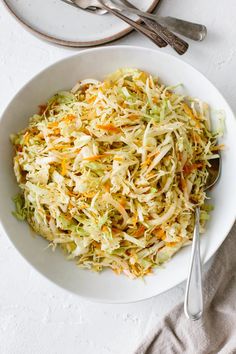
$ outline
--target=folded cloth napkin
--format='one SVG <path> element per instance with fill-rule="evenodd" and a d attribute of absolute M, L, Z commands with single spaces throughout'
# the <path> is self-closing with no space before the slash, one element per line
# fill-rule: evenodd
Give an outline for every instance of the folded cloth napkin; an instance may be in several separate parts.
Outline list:
<path fill-rule="evenodd" d="M 216 255 L 210 268 L 204 276 L 204 312 L 203 316 L 200 320 L 193 322 L 187 319 L 184 314 L 183 303 L 176 306 L 154 329 L 147 337 L 135 352 L 135 354 L 177 354 L 181 353 L 194 354 L 236 354 L 236 222 L 227 238 L 222 245 Z"/>

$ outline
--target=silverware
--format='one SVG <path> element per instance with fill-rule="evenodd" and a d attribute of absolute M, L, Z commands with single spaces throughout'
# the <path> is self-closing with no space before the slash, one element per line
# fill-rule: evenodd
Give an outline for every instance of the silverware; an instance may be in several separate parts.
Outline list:
<path fill-rule="evenodd" d="M 147 19 L 143 19 L 144 22 L 149 25 L 148 27 L 156 33 L 155 40 L 155 44 L 156 44 L 161 48 L 167 46 L 167 44 L 156 32 L 155 26 L 153 26 L 153 21 L 151 21 Z M 102 15 L 107 13 L 108 12 L 105 8 L 101 8 L 101 5 L 99 5 L 100 7 L 95 6 L 91 6 L 87 7 L 86 3 L 82 3 L 80 4 L 85 5 L 85 9 L 83 6 L 82 9 L 90 12 L 94 14 L 97 14 Z M 71 1 L 74 1 L 72 0 L 59 0 L 69 5 L 71 5 L 77 8 L 79 7 L 82 8 Z M 97 4 L 97 0 L 96 2 L 93 4 Z"/>
<path fill-rule="evenodd" d="M 194 23 L 180 19 L 172 17 L 165 17 L 152 14 L 141 11 L 131 3 L 127 0 L 119 0 L 119 4 L 116 0 L 106 0 L 102 2 L 109 7 L 115 10 L 121 11 L 124 10 L 130 13 L 139 15 L 143 19 L 149 19 L 155 22 L 157 22 L 161 25 L 168 28 L 169 30 L 173 31 L 193 40 L 200 41 L 204 39 L 207 34 L 207 30 L 205 26 L 200 24 Z M 80 0 L 80 6 L 89 11 L 95 13 L 99 14 L 103 14 L 107 13 L 107 10 L 101 8 L 101 2 L 98 0 Z M 151 28 L 155 30 L 157 29 L 152 27 L 152 22 L 148 21 L 147 25 Z M 68 0 L 64 0 L 64 2 L 69 3 L 71 2 Z"/>
<path fill-rule="evenodd" d="M 154 32 L 151 30 L 141 25 L 130 19 L 124 15 L 115 10 L 109 9 L 109 13 L 110 12 L 124 21 L 139 32 L 147 37 L 153 42 L 161 48 L 167 45 L 168 44 Z M 103 14 L 108 12 L 105 8 L 101 8 L 101 3 L 99 8 L 93 5 L 97 4 L 96 0 L 92 2 L 93 6 L 88 6 L 88 1 L 90 2 L 90 0 L 80 0 L 78 2 L 71 0 L 59 0 L 69 5 L 71 5 L 77 8 L 80 8 L 87 11 L 97 14 L 101 14 L 100 10 L 104 10 Z"/>
<path fill-rule="evenodd" d="M 200 236 L 199 232 L 200 220 L 200 208 L 196 206 L 195 217 L 195 225 L 193 239 L 190 266 L 187 282 L 185 297 L 184 305 L 184 309 L 186 317 L 194 321 L 200 319 L 203 313 L 203 304 L 202 281 L 202 270 L 200 250 Z M 216 184 L 220 176 L 221 168 L 221 157 L 211 160 L 211 165 L 208 169 L 209 174 L 205 188 L 206 192 L 208 190 Z"/>
<path fill-rule="evenodd" d="M 182 55 L 187 51 L 188 47 L 188 43 L 181 39 L 171 32 L 166 28 L 157 23 L 153 23 L 153 29 L 155 27 L 155 33 L 149 29 L 143 26 L 136 23 L 136 22 L 125 16 L 120 12 L 111 8 L 107 4 L 107 0 L 72 0 L 72 2 L 81 8 L 85 10 L 89 7 L 91 9 L 92 7 L 97 8 L 97 3 L 98 4 L 109 12 L 113 14 L 123 20 L 134 28 L 139 32 L 145 35 L 150 39 L 156 44 L 159 45 L 160 41 L 159 37 L 170 45 L 178 54 Z"/>
<path fill-rule="evenodd" d="M 181 39 L 171 32 L 165 27 L 156 22 L 157 23 L 153 23 L 152 28 L 152 29 L 155 28 L 155 31 L 158 35 L 160 37 L 172 47 L 179 55 L 183 55 L 187 50 L 189 46 L 188 43 Z M 99 0 L 99 1 L 108 11 L 112 8 L 106 4 L 112 2 L 109 0 Z M 72 0 L 75 1 L 81 1 L 79 0 Z M 117 12 L 120 10 L 116 10 Z"/>
<path fill-rule="evenodd" d="M 143 19 L 149 19 L 156 22 L 172 31 L 182 35 L 193 40 L 197 41 L 201 41 L 206 37 L 207 33 L 207 28 L 203 25 L 179 19 L 172 17 L 165 17 L 154 14 L 152 14 L 141 11 L 128 1 L 126 0 L 119 0 L 119 2 L 112 0 L 108 2 L 115 5 L 114 9 L 127 11 L 127 12 L 135 14 L 139 16 Z M 148 26 L 151 25 L 149 21 Z M 111 7 L 111 5 L 108 6 Z"/>

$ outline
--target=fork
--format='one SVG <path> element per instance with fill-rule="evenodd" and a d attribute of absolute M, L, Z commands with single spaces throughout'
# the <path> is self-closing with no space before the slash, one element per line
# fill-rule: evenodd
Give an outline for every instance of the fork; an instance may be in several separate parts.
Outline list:
<path fill-rule="evenodd" d="M 179 55 L 183 55 L 187 50 L 189 46 L 187 42 L 180 38 L 170 31 L 165 27 L 164 27 L 157 22 L 152 22 L 152 30 L 155 30 L 155 32 L 159 37 L 170 45 Z M 120 11 L 112 9 L 111 7 L 106 4 L 108 3 L 112 3 L 112 1 L 102 0 L 98 0 L 98 1 L 108 12 L 116 11 L 116 16 L 119 17 L 118 12 L 120 16 Z M 80 0 L 71 0 L 74 2 L 80 2 Z"/>
<path fill-rule="evenodd" d="M 128 17 L 124 15 L 118 10 L 114 9 L 107 5 L 107 0 L 73 0 L 71 1 L 80 8 L 87 10 L 89 7 L 91 12 L 92 9 L 96 14 L 96 9 L 101 7 L 105 9 L 109 12 L 113 14 L 127 23 L 132 27 L 152 40 L 155 44 L 160 45 L 160 37 L 164 41 L 171 45 L 171 46 L 178 54 L 182 55 L 187 51 L 188 47 L 188 43 L 181 39 L 171 32 L 166 28 L 155 22 L 155 33 L 144 25 L 141 25 L 132 20 Z M 163 41 L 162 44 L 163 47 Z"/>

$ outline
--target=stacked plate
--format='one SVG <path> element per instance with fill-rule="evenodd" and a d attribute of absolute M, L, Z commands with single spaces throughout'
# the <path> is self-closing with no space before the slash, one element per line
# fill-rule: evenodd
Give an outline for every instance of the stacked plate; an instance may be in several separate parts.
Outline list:
<path fill-rule="evenodd" d="M 12 14 L 28 29 L 32 31 L 37 35 L 45 39 L 58 44 L 75 47 L 82 47 L 93 46 L 110 42 L 123 36 L 131 31 L 130 26 L 109 14 L 101 16 L 95 15 L 73 7 L 66 4 L 58 0 L 20 0 L 4 0 L 4 2 Z M 135 4 L 142 10 L 152 12 L 160 0 L 136 0 Z"/>

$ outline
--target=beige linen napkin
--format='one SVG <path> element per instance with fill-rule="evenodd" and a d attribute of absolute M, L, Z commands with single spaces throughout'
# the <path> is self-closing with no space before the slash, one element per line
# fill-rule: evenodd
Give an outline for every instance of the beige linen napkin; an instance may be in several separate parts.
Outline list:
<path fill-rule="evenodd" d="M 147 337 L 135 352 L 135 354 L 177 354 L 181 353 L 194 354 L 231 354 L 236 353 L 236 222 L 230 233 L 217 253 L 211 266 L 204 278 L 204 296 L 205 310 L 202 319 L 195 322 L 186 319 L 184 314 L 183 303 L 179 304 L 168 314 L 165 317 Z"/>

